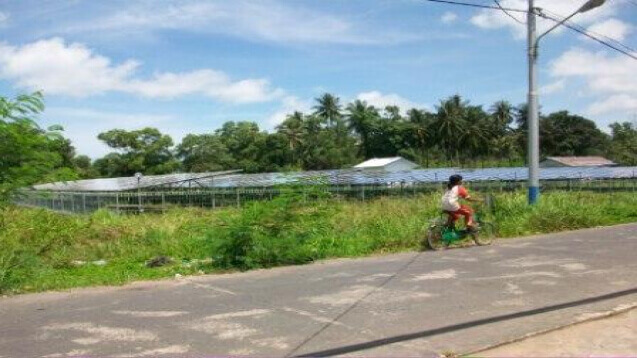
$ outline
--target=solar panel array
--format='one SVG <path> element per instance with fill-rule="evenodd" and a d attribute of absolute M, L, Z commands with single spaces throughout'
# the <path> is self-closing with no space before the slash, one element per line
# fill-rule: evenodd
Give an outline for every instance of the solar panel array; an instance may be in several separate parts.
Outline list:
<path fill-rule="evenodd" d="M 103 192 L 126 191 L 130 190 L 143 189 L 160 186 L 182 186 L 186 183 L 190 183 L 207 178 L 211 178 L 221 175 L 226 175 L 239 172 L 235 169 L 230 171 L 211 172 L 199 173 L 184 173 L 161 175 L 156 175 L 142 176 L 139 180 L 135 177 L 106 178 L 71 181 L 57 182 L 32 186 L 35 190 L 58 191 L 89 192 Z"/>
<path fill-rule="evenodd" d="M 528 176 L 528 169 L 524 167 L 510 168 L 460 169 L 448 168 L 425 169 L 395 172 L 386 172 L 379 170 L 354 169 L 277 173 L 240 174 L 236 171 L 228 171 L 201 173 L 187 173 L 151 176 L 144 176 L 139 181 L 134 177 L 83 180 L 35 185 L 34 190 L 85 192 L 104 192 L 125 191 L 158 187 L 193 187 L 200 188 L 269 187 L 281 185 L 306 184 L 349 185 L 377 185 L 401 183 L 432 183 L 446 181 L 451 174 L 461 174 L 466 181 L 526 181 Z M 579 179 L 588 180 L 605 179 L 637 178 L 637 167 L 565 167 L 563 168 L 542 168 L 540 172 L 540 180 Z"/>
<path fill-rule="evenodd" d="M 451 174 L 460 174 L 468 181 L 525 181 L 528 177 L 528 169 L 524 167 L 512 168 L 457 169 L 451 168 L 427 169 L 396 172 L 388 172 L 364 170 L 336 170 L 282 173 L 245 174 L 227 175 L 198 181 L 202 186 L 211 187 L 265 187 L 281 185 L 302 184 L 355 185 L 367 185 L 408 182 L 431 183 L 446 181 Z M 542 168 L 540 172 L 540 180 L 577 179 L 604 179 L 637 178 L 637 167 L 584 167 L 574 168 L 566 167 L 564 168 Z"/>

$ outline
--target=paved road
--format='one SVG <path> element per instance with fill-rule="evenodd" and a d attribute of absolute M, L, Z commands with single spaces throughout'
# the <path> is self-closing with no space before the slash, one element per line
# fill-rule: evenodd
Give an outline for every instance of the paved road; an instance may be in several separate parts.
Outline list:
<path fill-rule="evenodd" d="M 474 247 L 436 252 L 408 253 L 361 259 L 328 261 L 311 265 L 224 275 L 212 275 L 141 283 L 115 288 L 103 288 L 18 296 L 0 300 L 0 357 L 130 357 L 232 355 L 289 356 L 305 355 L 392 356 L 427 356 L 444 351 L 463 352 L 475 351 L 493 344 L 585 319 L 603 312 L 637 304 L 637 224 L 503 241 L 487 247 Z"/>

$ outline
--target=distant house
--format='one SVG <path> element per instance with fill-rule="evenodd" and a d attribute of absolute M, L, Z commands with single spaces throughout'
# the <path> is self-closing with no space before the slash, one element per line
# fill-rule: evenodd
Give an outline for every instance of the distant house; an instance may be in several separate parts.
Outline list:
<path fill-rule="evenodd" d="M 612 161 L 600 156 L 572 156 L 570 157 L 548 157 L 540 163 L 540 167 L 606 167 L 617 166 L 617 164 Z"/>
<path fill-rule="evenodd" d="M 392 157 L 388 158 L 375 158 L 367 160 L 353 167 L 356 169 L 365 170 L 379 170 L 381 171 L 392 172 L 410 170 L 416 169 L 418 166 L 417 164 L 405 159 L 401 157 Z"/>

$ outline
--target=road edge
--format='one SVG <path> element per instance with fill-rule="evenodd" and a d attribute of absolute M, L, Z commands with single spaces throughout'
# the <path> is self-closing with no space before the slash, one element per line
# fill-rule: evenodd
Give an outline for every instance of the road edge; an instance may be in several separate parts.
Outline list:
<path fill-rule="evenodd" d="M 546 329 L 528 333 L 522 336 L 494 344 L 488 345 L 484 347 L 464 353 L 459 353 L 458 357 L 481 357 L 479 353 L 489 350 L 515 343 L 523 341 L 527 339 L 547 334 L 553 332 L 565 329 L 585 323 L 605 319 L 628 312 L 637 308 L 637 302 L 636 302 L 624 305 L 620 305 L 613 309 L 597 313 L 593 316 L 581 319 L 577 319 L 573 322 Z"/>

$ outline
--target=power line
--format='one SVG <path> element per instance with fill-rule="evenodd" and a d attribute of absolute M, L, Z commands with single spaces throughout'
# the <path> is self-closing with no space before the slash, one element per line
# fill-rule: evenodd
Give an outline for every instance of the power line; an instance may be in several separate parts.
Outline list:
<path fill-rule="evenodd" d="M 562 24 L 562 25 L 585 36 L 590 38 L 595 41 L 599 43 L 637 60 L 637 56 L 629 52 L 619 48 L 601 39 L 590 34 L 585 30 L 583 30 L 566 22 Z M 547 14 L 541 13 L 537 15 L 542 17 L 553 21 L 558 22 L 563 21 Z"/>
<path fill-rule="evenodd" d="M 614 38 L 608 36 L 591 30 L 590 29 L 586 29 L 582 26 L 575 23 L 571 20 L 569 23 L 570 25 L 575 27 L 582 31 L 584 31 L 588 33 L 596 36 L 601 37 L 613 43 L 618 46 L 622 47 L 626 50 L 630 52 L 637 52 L 636 50 L 624 44 L 618 40 Z M 541 10 L 557 18 L 565 18 L 560 15 L 545 9 Z"/>
<path fill-rule="evenodd" d="M 497 5 L 506 15 L 510 17 L 517 22 L 521 24 L 526 24 L 525 22 L 521 21 L 512 15 L 505 9 L 503 8 L 498 0 L 493 0 Z"/>
<path fill-rule="evenodd" d="M 473 7 L 496 10 L 506 10 L 512 12 L 516 12 L 527 13 L 527 10 L 507 8 L 505 8 L 494 6 L 463 2 L 446 0 L 423 0 L 425 1 L 448 4 L 458 5 L 472 7 Z"/>
<path fill-rule="evenodd" d="M 615 42 L 620 46 L 626 48 L 628 51 L 622 49 L 599 38 L 591 34 L 586 30 L 582 28 L 578 28 L 578 25 L 574 25 L 567 22 L 563 22 L 562 25 L 587 37 L 601 44 L 637 60 L 637 56 L 633 54 L 634 50 L 616 40 L 612 40 L 610 41 Z M 499 6 L 500 4 L 496 1 L 497 6 L 494 6 L 447 0 L 424 0 L 424 1 L 472 7 L 495 10 L 523 13 L 528 13 L 528 10 L 506 8 Z M 540 10 L 538 16 L 560 23 L 564 18 L 558 19 L 559 16 L 551 16 Z M 608 37 L 601 35 L 597 35 L 601 37 Z"/>
<path fill-rule="evenodd" d="M 635 5 L 633 6 L 637 6 L 637 1 L 633 0 L 624 0 L 630 4 Z"/>

